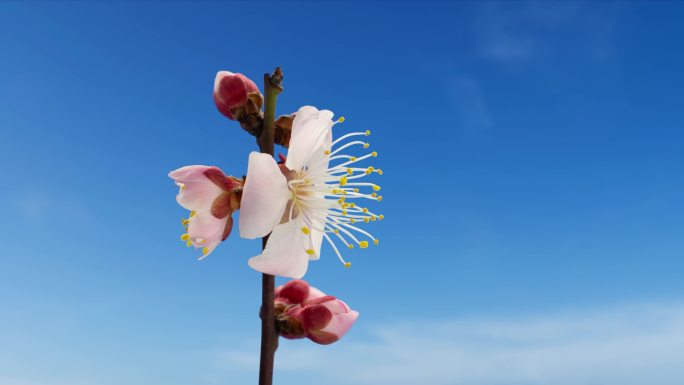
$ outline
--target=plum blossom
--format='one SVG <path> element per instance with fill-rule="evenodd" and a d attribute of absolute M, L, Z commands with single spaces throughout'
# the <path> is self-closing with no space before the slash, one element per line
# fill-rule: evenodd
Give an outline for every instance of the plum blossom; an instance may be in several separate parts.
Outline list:
<path fill-rule="evenodd" d="M 359 313 L 350 309 L 346 303 L 332 296 L 327 295 L 302 280 L 293 280 L 282 286 L 276 288 L 275 307 L 280 333 L 284 338 L 295 339 L 306 337 L 319 344 L 330 344 L 337 341 L 346 334 L 358 317 Z"/>
<path fill-rule="evenodd" d="M 236 120 L 234 109 L 245 106 L 250 94 L 254 94 L 261 98 L 260 92 L 256 84 L 244 75 L 240 73 L 234 73 L 227 71 L 219 71 L 215 78 L 213 95 L 216 106 L 221 113 L 232 120 Z"/>
<path fill-rule="evenodd" d="M 183 167 L 169 173 L 169 177 L 173 179 L 179 187 L 177 202 L 183 207 L 191 211 L 189 217 L 181 221 L 187 231 L 180 238 L 190 247 L 201 248 L 202 255 L 198 259 L 205 258 L 224 240 L 229 236 L 233 225 L 232 213 L 239 208 L 242 191 L 243 180 L 226 175 L 217 167 L 211 166 L 195 165 Z"/>
<path fill-rule="evenodd" d="M 256 270 L 264 273 L 300 279 L 306 272 L 309 260 L 318 259 L 323 238 L 328 242 L 342 263 L 349 268 L 350 263 L 344 260 L 333 238 L 349 248 L 367 248 L 370 242 L 377 245 L 379 241 L 368 232 L 356 226 L 360 224 L 383 219 L 383 215 L 377 215 L 360 205 L 360 200 L 381 201 L 382 197 L 376 193 L 381 189 L 376 183 L 358 181 L 373 173 L 382 175 L 382 170 L 371 167 L 359 167 L 357 163 L 378 155 L 374 150 L 358 157 L 342 153 L 353 147 L 369 148 L 369 142 L 347 139 L 370 135 L 370 131 L 348 133 L 333 141 L 332 136 L 333 126 L 344 121 L 343 117 L 332 122 L 333 112 L 305 105 L 295 114 L 288 153 L 284 164 L 278 165 L 270 155 L 254 152 L 250 153 L 247 176 L 242 197 L 239 228 L 242 237 L 252 239 L 271 234 L 261 255 L 250 258 L 249 265 Z"/>

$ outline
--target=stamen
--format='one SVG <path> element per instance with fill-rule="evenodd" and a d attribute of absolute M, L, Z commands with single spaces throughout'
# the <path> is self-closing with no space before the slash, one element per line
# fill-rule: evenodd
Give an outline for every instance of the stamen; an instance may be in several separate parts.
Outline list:
<path fill-rule="evenodd" d="M 310 235 L 310 231 L 309 228 L 305 227 L 302 227 L 301 230 L 303 233 L 308 235 L 309 233 Z"/>
<path fill-rule="evenodd" d="M 186 234 L 182 234 L 180 238 L 183 241 L 187 241 L 189 238 L 189 234 L 185 233 Z"/>

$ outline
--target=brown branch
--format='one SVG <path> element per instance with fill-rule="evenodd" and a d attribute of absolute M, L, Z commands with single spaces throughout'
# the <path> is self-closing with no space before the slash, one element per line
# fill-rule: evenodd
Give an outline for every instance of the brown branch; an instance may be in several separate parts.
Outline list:
<path fill-rule="evenodd" d="M 259 373 L 259 385 L 272 385 L 273 379 L 273 369 L 275 354 L 278 344 L 278 333 L 276 325 L 274 302 L 275 276 L 267 274 L 262 274 L 262 283 L 261 330 L 260 366 Z M 282 90 L 282 72 L 278 66 L 272 75 L 264 74 L 264 80 L 265 102 L 263 118 L 263 125 L 257 141 L 261 152 L 274 156 L 275 116 L 276 98 Z M 262 250 L 267 245 L 268 235 L 262 239 Z"/>

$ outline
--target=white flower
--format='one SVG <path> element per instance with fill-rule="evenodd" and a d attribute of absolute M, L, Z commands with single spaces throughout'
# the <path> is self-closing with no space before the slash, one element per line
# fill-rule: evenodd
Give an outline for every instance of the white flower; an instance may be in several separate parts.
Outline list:
<path fill-rule="evenodd" d="M 380 188 L 377 184 L 357 181 L 372 173 L 382 174 L 381 170 L 371 167 L 359 168 L 355 164 L 368 158 L 378 156 L 375 151 L 359 157 L 340 153 L 356 145 L 368 149 L 369 143 L 356 140 L 341 143 L 350 138 L 370 135 L 370 131 L 349 133 L 332 142 L 332 127 L 343 119 L 333 122 L 331 111 L 304 106 L 295 114 L 288 154 L 284 164 L 278 165 L 270 155 L 254 152 L 250 153 L 247 176 L 242 197 L 239 221 L 240 235 L 245 238 L 254 239 L 271 233 L 263 253 L 249 260 L 249 265 L 260 272 L 299 279 L 306 273 L 309 259 L 318 259 L 323 238 L 329 243 L 341 261 L 348 267 L 350 263 L 343 259 L 333 238 L 350 248 L 356 245 L 362 248 L 368 247 L 370 242 L 377 244 L 378 240 L 369 233 L 357 227 L 359 223 L 381 220 L 384 216 L 375 214 L 360 205 L 360 200 L 380 201 L 383 197 L 376 195 Z M 371 192 L 361 192 L 364 188 Z"/>

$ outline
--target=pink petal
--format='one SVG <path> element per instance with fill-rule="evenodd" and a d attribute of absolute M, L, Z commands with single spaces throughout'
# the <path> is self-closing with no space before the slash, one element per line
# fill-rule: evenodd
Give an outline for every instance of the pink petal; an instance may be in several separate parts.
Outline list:
<path fill-rule="evenodd" d="M 309 295 L 309 286 L 307 282 L 303 280 L 295 279 L 280 287 L 276 289 L 276 297 L 282 299 L 286 300 L 289 304 L 300 304 L 304 302 Z"/>
<path fill-rule="evenodd" d="M 320 330 L 324 332 L 330 333 L 340 338 L 345 335 L 352 326 L 358 317 L 359 313 L 355 311 L 349 311 L 351 312 L 340 314 L 334 315 L 330 321 L 326 326 Z"/>
<path fill-rule="evenodd" d="M 304 328 L 308 331 L 321 330 L 329 324 L 333 318 L 333 313 L 328 309 L 324 306 L 320 305 L 313 305 L 311 306 L 306 306 L 301 312 L 301 318 Z"/>
<path fill-rule="evenodd" d="M 203 258 L 210 254 L 222 240 L 226 226 L 228 217 L 219 220 L 208 211 L 200 211 L 191 217 L 188 226 L 188 234 L 193 245 L 198 248 L 202 248 L 206 247 L 208 252 L 201 257 Z"/>
<path fill-rule="evenodd" d="M 203 173 L 210 167 L 206 166 L 186 166 L 170 173 L 169 176 L 174 179 L 180 187 L 179 193 L 177 196 L 177 202 L 183 207 L 189 210 L 196 211 L 201 211 L 211 209 L 215 199 L 224 191 L 210 181 Z"/>
<path fill-rule="evenodd" d="M 183 183 L 202 180 L 206 178 L 204 174 L 205 171 L 211 167 L 203 165 L 193 165 L 191 166 L 185 166 L 175 170 L 169 173 L 169 177 L 173 179 L 177 182 Z"/>
<path fill-rule="evenodd" d="M 322 297 L 326 297 L 326 294 L 321 291 L 318 289 L 310 285 L 309 290 L 309 295 L 305 303 L 308 303 Z"/>

